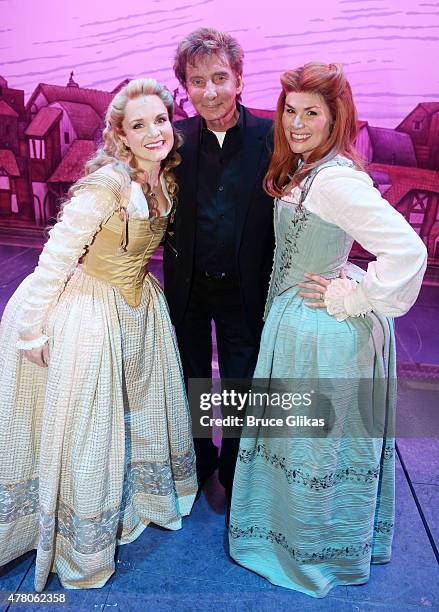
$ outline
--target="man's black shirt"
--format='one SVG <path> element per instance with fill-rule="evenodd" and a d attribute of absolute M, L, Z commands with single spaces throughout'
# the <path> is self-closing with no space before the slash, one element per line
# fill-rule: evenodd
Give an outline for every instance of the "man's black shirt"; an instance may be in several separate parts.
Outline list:
<path fill-rule="evenodd" d="M 242 178 L 242 133 L 245 128 L 242 111 L 237 122 L 232 128 L 227 130 L 222 148 L 215 134 L 204 125 L 201 133 L 198 166 L 197 216 L 195 248 L 196 269 L 213 274 L 224 273 L 231 278 L 237 278 L 235 250 L 235 226 L 236 209 L 239 204 L 240 182 Z"/>

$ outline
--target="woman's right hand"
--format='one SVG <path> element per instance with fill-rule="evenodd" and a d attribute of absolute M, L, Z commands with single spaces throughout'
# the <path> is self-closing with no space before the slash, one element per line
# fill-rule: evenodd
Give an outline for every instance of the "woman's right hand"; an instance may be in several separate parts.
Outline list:
<path fill-rule="evenodd" d="M 49 346 L 47 341 L 44 345 L 36 348 L 28 349 L 20 349 L 26 359 L 37 365 L 41 367 L 47 367 L 49 362 Z"/>

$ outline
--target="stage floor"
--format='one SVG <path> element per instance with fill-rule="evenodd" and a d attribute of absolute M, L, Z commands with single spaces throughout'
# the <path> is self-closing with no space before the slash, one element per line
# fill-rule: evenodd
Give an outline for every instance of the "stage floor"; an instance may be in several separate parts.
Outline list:
<path fill-rule="evenodd" d="M 325 610 L 356 611 L 383 610 L 397 612 L 416 608 L 439 609 L 439 571 L 438 566 L 439 528 L 439 437 L 425 435 L 425 427 L 423 437 L 398 439 L 396 523 L 392 561 L 386 565 L 373 567 L 368 585 L 353 587 L 337 587 L 322 601 L 272 585 L 261 577 L 234 564 L 228 556 L 224 516 L 224 496 L 215 474 L 180 531 L 172 532 L 150 526 L 134 543 L 118 548 L 116 572 L 103 589 L 79 591 L 65 591 L 69 601 L 61 610 L 100 610 L 104 609 L 170 611 L 174 612 L 199 610 L 254 611 L 281 611 Z M 417 389 L 429 392 L 439 385 L 439 287 L 426 286 L 409 314 L 395 321 L 398 347 L 398 364 L 402 376 L 409 378 L 411 386 L 402 407 L 407 414 L 416 414 L 422 410 Z M 38 262 L 38 249 L 0 245 L 0 314 L 14 290 Z M 0 569 L 0 592 L 29 593 L 33 591 L 34 553 L 29 553 Z M 12 604 L 11 610 L 54 610 L 53 606 Z M 432 427 L 439 422 L 439 403 L 432 404 L 426 418 L 430 418 Z M 51 575 L 46 591 L 63 591 L 55 575 Z M 161 262 L 155 259 L 150 267 L 152 272 L 161 277 Z"/>

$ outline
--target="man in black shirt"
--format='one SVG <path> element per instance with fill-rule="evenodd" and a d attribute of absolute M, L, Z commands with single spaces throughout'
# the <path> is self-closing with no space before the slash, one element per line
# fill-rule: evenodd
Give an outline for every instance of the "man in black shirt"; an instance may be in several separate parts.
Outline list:
<path fill-rule="evenodd" d="M 262 319 L 273 257 L 273 201 L 262 189 L 262 181 L 268 165 L 271 121 L 252 116 L 239 101 L 243 85 L 242 74 L 243 52 L 236 40 L 229 35 L 207 28 L 201 28 L 188 35 L 177 47 L 174 70 L 199 115 L 177 123 L 177 128 L 183 135 L 184 143 L 180 151 L 183 160 L 176 172 L 180 188 L 174 222 L 170 228 L 164 252 L 165 292 L 175 327 L 186 381 L 195 378 L 212 379 L 212 349 L 211 322 L 215 322 L 219 367 L 221 379 L 250 379 L 255 368 L 263 323 Z M 219 477 L 230 503 L 239 439 L 223 439 L 219 461 L 216 448 L 210 439 L 194 439 L 200 487 L 219 465 Z"/>

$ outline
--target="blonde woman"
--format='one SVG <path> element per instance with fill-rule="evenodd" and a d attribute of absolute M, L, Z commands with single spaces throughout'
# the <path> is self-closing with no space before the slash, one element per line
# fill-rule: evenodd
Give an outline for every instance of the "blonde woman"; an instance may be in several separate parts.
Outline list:
<path fill-rule="evenodd" d="M 180 161 L 172 123 L 173 102 L 168 90 L 150 78 L 130 81 L 113 99 L 107 111 L 102 147 L 86 165 L 85 176 L 75 184 L 43 250 L 36 270 L 22 283 L 6 307 L 0 329 L 0 566 L 32 549 L 37 549 L 35 589 L 42 591 L 50 571 L 56 572 L 64 588 L 102 587 L 114 571 L 115 543 L 128 543 L 136 539 L 150 522 L 171 529 L 180 529 L 182 516 L 189 514 L 197 487 L 191 428 L 180 363 L 163 293 L 156 279 L 148 272 L 147 263 L 163 237 L 177 188 L 172 170 Z"/>

